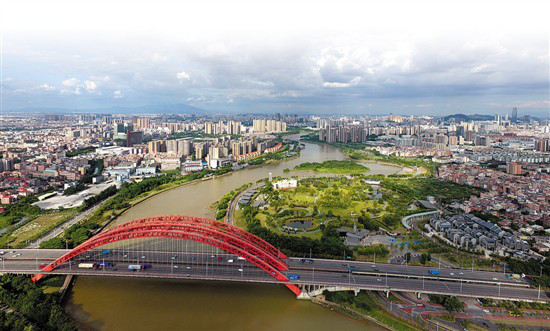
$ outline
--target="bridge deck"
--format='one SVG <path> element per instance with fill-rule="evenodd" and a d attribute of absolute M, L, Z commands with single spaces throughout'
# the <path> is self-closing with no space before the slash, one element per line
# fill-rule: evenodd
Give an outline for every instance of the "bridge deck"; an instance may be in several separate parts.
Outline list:
<path fill-rule="evenodd" d="M 314 263 L 304 263 L 297 258 L 289 258 L 289 270 L 286 274 L 291 273 L 299 275 L 299 279 L 290 281 L 296 284 L 312 284 L 326 286 L 349 286 L 363 289 L 417 292 L 522 300 L 546 301 L 550 300 L 546 293 L 537 289 L 526 288 L 527 284 L 524 280 L 516 281 L 508 279 L 501 273 L 450 269 L 441 270 L 441 277 L 428 276 L 429 268 L 347 261 L 312 259 Z M 84 269 L 78 268 L 77 263 L 67 263 L 52 271 L 51 274 L 69 274 L 93 276 L 207 279 L 233 281 L 280 283 L 274 278 L 245 261 L 236 261 L 232 263 L 222 263 L 208 257 L 190 254 L 186 256 L 179 256 L 172 260 L 170 252 L 133 252 L 123 261 L 113 256 L 91 256 L 87 259 L 95 262 L 110 261 L 116 263 L 113 268 Z M 0 272 L 35 274 L 40 272 L 39 266 L 50 262 L 65 254 L 68 250 L 4 250 L 5 254 L 1 257 Z M 128 264 L 147 263 L 153 265 L 150 269 L 133 272 L 127 272 Z M 349 266 L 354 266 L 355 270 L 350 273 Z M 199 258 L 207 263 L 199 263 Z M 145 259 L 140 258 L 146 255 Z"/>

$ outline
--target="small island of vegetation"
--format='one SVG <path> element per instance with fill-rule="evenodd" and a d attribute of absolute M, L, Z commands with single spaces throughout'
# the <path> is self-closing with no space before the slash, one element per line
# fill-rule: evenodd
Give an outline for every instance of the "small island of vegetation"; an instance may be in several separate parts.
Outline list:
<path fill-rule="evenodd" d="M 350 161 L 340 161 L 333 160 L 320 163 L 315 162 L 311 162 L 303 163 L 295 167 L 294 170 L 308 170 L 316 172 L 330 173 L 339 174 L 360 174 L 369 171 L 369 168 L 357 163 Z"/>

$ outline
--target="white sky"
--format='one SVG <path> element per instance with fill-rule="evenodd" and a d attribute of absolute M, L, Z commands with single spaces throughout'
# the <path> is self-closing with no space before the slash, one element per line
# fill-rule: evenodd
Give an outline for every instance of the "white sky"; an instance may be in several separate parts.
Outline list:
<path fill-rule="evenodd" d="M 71 106 L 77 103 L 86 107 L 127 104 L 133 106 L 143 104 L 142 95 L 155 102 L 176 103 L 184 102 L 199 107 L 212 109 L 251 110 L 252 99 L 261 108 L 272 109 L 274 101 L 281 107 L 309 110 L 304 103 L 316 107 L 314 99 L 331 98 L 340 109 L 354 111 L 373 103 L 385 110 L 393 104 L 387 98 L 395 98 L 395 105 L 412 104 L 406 98 L 425 98 L 417 104 L 442 105 L 441 97 L 457 97 L 456 106 L 464 108 L 481 102 L 487 111 L 490 104 L 505 107 L 526 102 L 544 111 L 548 108 L 548 57 L 550 1 L 244 1 L 78 1 L 11 1 L 1 0 L 0 17 L 4 63 L 3 70 L 4 103 L 15 108 L 51 102 L 55 106 Z M 71 87 L 62 83 L 70 78 L 80 81 Z M 467 97 L 478 88 L 483 90 L 482 96 Z M 438 95 L 431 95 L 425 91 L 436 88 Z M 514 90 L 514 82 L 521 85 Z"/>

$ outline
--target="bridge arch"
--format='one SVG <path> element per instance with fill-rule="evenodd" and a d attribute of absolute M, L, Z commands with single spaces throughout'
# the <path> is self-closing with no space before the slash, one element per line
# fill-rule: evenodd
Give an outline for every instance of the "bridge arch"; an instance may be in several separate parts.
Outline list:
<path fill-rule="evenodd" d="M 179 215 L 171 215 L 139 219 L 121 224 L 94 236 L 43 268 L 44 273 L 50 272 L 64 263 L 84 253 L 96 248 L 113 243 L 127 240 L 145 238 L 158 238 L 186 240 L 200 243 L 215 247 L 242 257 L 254 265 L 284 284 L 298 296 L 302 291 L 294 284 L 290 284 L 289 280 L 283 272 L 289 269 L 283 259 L 287 258 L 284 254 L 262 239 L 234 226 L 205 218 Z M 33 277 L 33 281 L 39 281 L 45 274 L 39 274 Z"/>

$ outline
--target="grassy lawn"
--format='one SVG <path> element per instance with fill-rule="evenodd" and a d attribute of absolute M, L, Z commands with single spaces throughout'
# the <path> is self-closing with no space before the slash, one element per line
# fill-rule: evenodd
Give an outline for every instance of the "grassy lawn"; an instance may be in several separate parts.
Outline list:
<path fill-rule="evenodd" d="M 37 236 L 41 234 L 46 232 L 52 228 L 63 222 L 77 213 L 76 210 L 64 210 L 66 211 L 55 212 L 42 215 L 39 216 L 27 224 L 18 229 L 10 234 L 11 246 L 22 244 L 28 240 L 33 240 Z"/>
<path fill-rule="evenodd" d="M 548 321 L 538 321 L 526 319 L 499 319 L 497 324 L 502 324 L 514 326 L 522 326 L 541 327 L 548 327 Z"/>
<path fill-rule="evenodd" d="M 388 299 L 394 303 L 399 304 L 405 304 L 405 302 L 396 296 L 392 293 L 390 291 L 389 297 Z"/>
<path fill-rule="evenodd" d="M 359 174 L 364 173 L 369 171 L 369 168 L 357 163 L 350 161 L 326 161 L 321 163 L 313 162 L 302 163 L 294 168 L 294 170 L 307 170 L 311 171 L 324 173 L 345 174 Z"/>
<path fill-rule="evenodd" d="M 65 276 L 51 276 L 46 279 L 42 280 L 40 283 L 40 287 L 44 293 L 49 294 L 47 293 L 52 293 L 59 292 L 59 291 L 63 285 L 65 280 Z"/>

